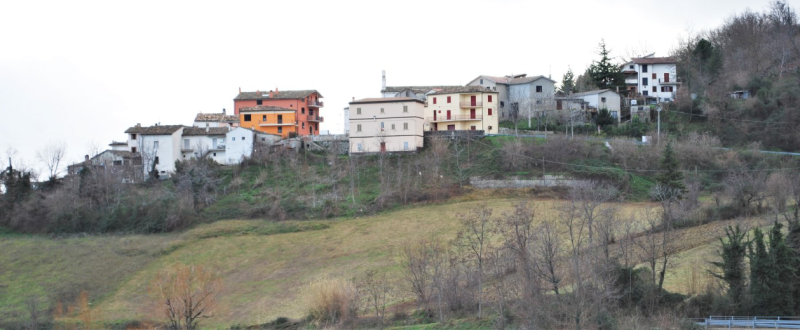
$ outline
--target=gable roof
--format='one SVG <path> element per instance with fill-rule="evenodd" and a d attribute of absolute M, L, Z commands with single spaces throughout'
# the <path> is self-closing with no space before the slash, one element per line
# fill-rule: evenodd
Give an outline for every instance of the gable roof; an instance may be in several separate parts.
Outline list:
<path fill-rule="evenodd" d="M 126 146 L 129 144 L 126 142 L 113 141 L 108 145 L 111 146 Z"/>
<path fill-rule="evenodd" d="M 219 135 L 225 135 L 229 131 L 229 127 L 186 127 L 183 131 L 182 136 L 198 136 Z"/>
<path fill-rule="evenodd" d="M 268 111 L 276 112 L 280 111 L 281 112 L 293 112 L 297 111 L 294 109 L 272 106 L 268 106 L 260 105 L 262 106 L 244 107 L 240 108 L 239 111 L 242 112 L 270 112 Z"/>
<path fill-rule="evenodd" d="M 599 94 L 606 92 L 608 92 L 617 93 L 609 89 L 599 89 L 601 90 L 596 90 L 579 93 L 575 93 L 570 96 L 573 97 L 580 97 Z"/>
<path fill-rule="evenodd" d="M 130 127 L 124 132 L 129 134 L 152 135 L 171 135 L 185 126 L 179 125 L 159 125 L 144 127 L 137 125 L 138 126 Z"/>
<path fill-rule="evenodd" d="M 481 86 L 459 86 L 451 88 L 447 89 L 444 89 L 436 91 L 431 94 L 441 94 L 462 93 L 473 93 L 480 92 L 495 93 L 499 93 L 496 91 L 494 91 Z"/>
<path fill-rule="evenodd" d="M 321 99 L 323 97 L 318 91 L 314 90 L 286 90 L 284 91 L 266 91 L 244 92 L 240 92 L 233 100 L 253 100 L 276 99 L 301 99 L 307 97 L 313 93 L 317 93 Z"/>
<path fill-rule="evenodd" d="M 507 82 L 508 85 L 523 84 L 530 83 L 541 79 L 545 79 L 550 81 L 554 83 L 556 83 L 556 81 L 542 75 L 538 75 L 538 76 L 525 77 L 515 78 L 509 79 Z"/>
<path fill-rule="evenodd" d="M 99 153 L 90 159 L 94 160 L 98 158 L 102 155 L 106 153 L 109 153 L 119 157 L 126 158 L 136 158 L 141 157 L 140 154 L 129 151 L 121 150 L 113 150 L 109 149 Z"/>
<path fill-rule="evenodd" d="M 227 122 L 232 123 L 239 122 L 238 116 L 232 115 L 227 115 L 223 113 L 198 113 L 195 119 L 195 122 Z"/>
<path fill-rule="evenodd" d="M 390 98 L 367 98 L 356 100 L 349 103 L 351 104 L 355 104 L 378 103 L 382 103 L 403 102 L 412 102 L 425 103 L 420 100 L 415 98 L 405 97 L 392 97 Z"/>
<path fill-rule="evenodd" d="M 388 86 L 380 92 L 401 92 L 406 90 L 410 90 L 417 94 L 426 94 L 431 91 L 444 89 L 456 87 L 462 87 L 460 86 L 454 86 L 443 85 L 439 86 Z"/>
<path fill-rule="evenodd" d="M 632 58 L 631 61 L 632 62 L 636 64 L 677 64 L 677 61 L 675 57 L 646 57 L 642 58 Z"/>

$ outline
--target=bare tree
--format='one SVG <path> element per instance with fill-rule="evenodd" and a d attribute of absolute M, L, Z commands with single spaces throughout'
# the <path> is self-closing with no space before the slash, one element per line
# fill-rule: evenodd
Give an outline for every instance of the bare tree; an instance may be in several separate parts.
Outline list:
<path fill-rule="evenodd" d="M 51 181 L 55 181 L 61 170 L 61 164 L 66 154 L 66 144 L 63 142 L 53 142 L 47 145 L 42 149 L 37 152 L 37 159 L 43 163 L 48 172 L 48 179 Z"/>
<path fill-rule="evenodd" d="M 671 257 L 675 251 L 675 247 L 673 243 L 675 232 L 671 222 L 668 217 L 661 221 L 659 216 L 651 209 L 646 209 L 640 214 L 640 218 L 646 225 L 643 237 L 637 241 L 637 246 L 639 247 L 644 260 L 651 272 L 653 288 L 656 292 L 652 292 L 651 301 L 651 308 L 654 308 L 660 298 L 660 293 L 662 290 L 666 272 L 672 266 Z"/>
<path fill-rule="evenodd" d="M 367 309 L 373 309 L 377 318 L 379 319 L 380 329 L 384 327 L 385 314 L 387 302 L 390 297 L 392 286 L 387 276 L 385 271 L 368 270 L 362 279 L 362 286 L 367 296 L 368 302 Z"/>
<path fill-rule="evenodd" d="M 458 215 L 462 228 L 458 233 L 456 240 L 456 245 L 467 251 L 476 267 L 478 285 L 477 289 L 478 303 L 478 318 L 482 318 L 483 292 L 483 283 L 484 269 L 487 253 L 490 248 L 490 237 L 492 222 L 491 218 L 492 210 L 485 205 L 481 205 L 467 213 Z"/>
<path fill-rule="evenodd" d="M 172 329 L 183 329 L 188 330 L 197 329 L 199 320 L 213 316 L 213 311 L 221 286 L 219 279 L 210 272 L 201 266 L 191 266 L 178 264 L 159 274 L 151 285 L 151 293 L 154 299 L 155 307 L 167 320 Z"/>

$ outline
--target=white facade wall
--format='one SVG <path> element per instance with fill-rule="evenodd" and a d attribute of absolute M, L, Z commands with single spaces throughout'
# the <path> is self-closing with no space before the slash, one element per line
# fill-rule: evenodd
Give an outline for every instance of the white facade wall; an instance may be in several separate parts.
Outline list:
<path fill-rule="evenodd" d="M 175 161 L 181 159 L 181 150 L 180 146 L 183 127 L 170 135 L 137 135 L 139 148 L 138 149 L 142 156 L 143 162 L 143 169 L 145 176 L 149 173 L 155 160 L 158 161 L 155 167 L 160 176 L 170 176 L 175 170 Z"/>
<path fill-rule="evenodd" d="M 350 129 L 349 120 L 350 120 L 349 113 L 349 107 L 345 107 L 343 112 L 344 120 L 344 134 L 349 134 Z"/>
<path fill-rule="evenodd" d="M 415 151 L 423 146 L 423 129 L 424 121 L 423 117 L 424 107 L 423 102 L 407 100 L 406 101 L 351 103 L 349 108 L 354 111 L 350 114 L 349 123 L 350 129 L 349 140 L 351 153 L 372 153 L 381 151 L 381 143 L 384 143 L 386 152 Z M 407 106 L 407 112 L 403 112 L 403 106 Z"/>
<path fill-rule="evenodd" d="M 675 83 L 677 80 L 675 64 L 650 64 L 646 65 L 647 72 L 643 72 L 646 68 L 641 64 L 633 64 L 638 76 L 637 89 L 640 94 L 659 98 L 659 101 L 672 101 L 678 86 Z M 662 87 L 667 87 L 672 89 L 672 91 L 662 91 Z M 669 76 L 669 82 L 665 81 L 665 74 Z M 624 69 L 629 69 L 629 66 Z M 653 90 L 655 87 L 655 93 Z"/>
<path fill-rule="evenodd" d="M 204 154 L 208 157 L 213 159 L 219 163 L 224 163 L 225 159 L 225 150 L 224 146 L 225 142 L 225 135 L 191 135 L 189 136 L 182 136 L 179 146 L 182 154 L 181 159 L 186 160 L 199 157 Z"/>
<path fill-rule="evenodd" d="M 479 77 L 468 83 L 467 86 L 480 86 L 488 88 L 492 91 L 498 92 L 498 112 L 500 121 L 506 120 L 508 116 L 507 109 L 508 109 L 507 105 L 509 102 L 509 85 L 502 83 L 497 83 L 489 79 Z"/>
<path fill-rule="evenodd" d="M 620 96 L 616 92 L 610 91 L 601 92 L 601 93 L 578 96 L 588 103 L 589 106 L 597 109 L 598 111 L 602 109 L 607 109 L 619 122 L 621 113 L 620 110 Z"/>
<path fill-rule="evenodd" d="M 225 159 L 219 163 L 231 165 L 240 163 L 244 158 L 248 158 L 252 156 L 256 135 L 254 131 L 240 127 L 232 130 L 226 134 L 225 151 Z"/>

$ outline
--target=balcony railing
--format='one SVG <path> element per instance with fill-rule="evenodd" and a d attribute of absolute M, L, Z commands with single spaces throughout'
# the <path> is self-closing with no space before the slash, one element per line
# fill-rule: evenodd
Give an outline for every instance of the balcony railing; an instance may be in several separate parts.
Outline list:
<path fill-rule="evenodd" d="M 324 105 L 324 103 L 317 100 L 309 100 L 307 104 L 310 107 L 323 107 Z"/>
<path fill-rule="evenodd" d="M 674 77 L 671 76 L 668 80 L 662 79 L 664 78 L 658 79 L 659 84 L 662 85 L 675 85 L 679 84 L 679 80 Z"/>
<path fill-rule="evenodd" d="M 638 79 L 636 78 L 632 78 L 634 79 L 625 79 L 625 83 L 627 84 L 636 85 L 638 84 Z"/>
<path fill-rule="evenodd" d="M 477 114 L 475 115 L 452 115 L 448 118 L 447 116 L 437 116 L 434 120 L 434 117 L 429 117 L 426 119 L 430 122 L 442 122 L 463 121 L 467 121 L 482 120 L 482 115 Z"/>
<path fill-rule="evenodd" d="M 464 101 L 460 102 L 460 107 L 465 108 L 481 107 L 482 106 L 482 102 L 480 101 L 473 102 L 469 101 Z"/>
<path fill-rule="evenodd" d="M 324 118 L 321 116 L 309 116 L 308 121 L 313 122 L 324 122 Z"/>

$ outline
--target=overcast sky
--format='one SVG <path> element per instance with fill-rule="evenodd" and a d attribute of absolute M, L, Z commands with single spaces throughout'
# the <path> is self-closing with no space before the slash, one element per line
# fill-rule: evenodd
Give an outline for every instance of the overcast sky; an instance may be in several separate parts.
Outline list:
<path fill-rule="evenodd" d="M 106 149 L 111 140 L 124 140 L 124 129 L 137 124 L 191 124 L 197 112 L 231 111 L 238 90 L 317 89 L 324 97 L 322 130 L 342 132 L 342 110 L 352 98 L 379 97 L 382 69 L 387 71 L 387 85 L 462 85 L 479 75 L 544 74 L 558 81 L 570 66 L 577 76 L 595 59 L 599 41 L 604 39 L 616 58 L 647 51 L 666 57 L 681 36 L 720 25 L 728 16 L 746 9 L 761 11 L 770 0 L 574 1 L 461 0 L 457 1 L 228 1 L 209 4 L 198 1 L 95 1 L 0 1 L 0 151 L 3 167 L 7 166 L 6 150 L 12 146 L 25 163 L 35 165 L 35 151 L 54 141 L 66 142 L 69 162 L 80 161 L 92 143 Z M 799 0 L 788 3 L 797 9 Z"/>

